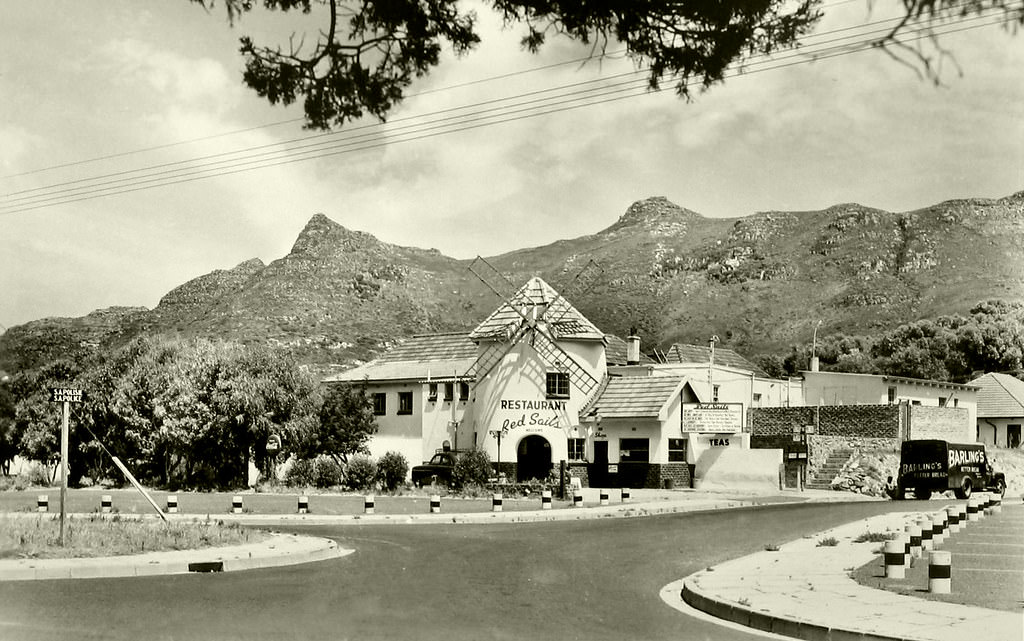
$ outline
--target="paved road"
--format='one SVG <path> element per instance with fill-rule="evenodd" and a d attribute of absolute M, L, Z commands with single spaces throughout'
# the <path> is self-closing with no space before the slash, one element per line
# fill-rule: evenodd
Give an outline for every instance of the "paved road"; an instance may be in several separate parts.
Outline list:
<path fill-rule="evenodd" d="M 359 526 L 311 526 L 288 529 L 333 537 L 357 553 L 338 560 L 300 566 L 237 573 L 108 580 L 104 579 L 0 583 L 0 639 L 33 639 L 439 639 L 753 639 L 751 635 L 690 618 L 666 606 L 658 596 L 661 586 L 710 565 L 860 518 L 901 508 L 901 504 L 881 503 L 781 506 L 621 520 L 499 525 Z"/>

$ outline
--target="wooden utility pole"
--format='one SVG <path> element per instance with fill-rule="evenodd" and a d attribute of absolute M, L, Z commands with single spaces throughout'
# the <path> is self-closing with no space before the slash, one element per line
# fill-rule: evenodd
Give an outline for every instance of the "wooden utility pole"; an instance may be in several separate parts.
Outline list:
<path fill-rule="evenodd" d="M 60 501 L 60 522 L 59 543 L 62 548 L 65 542 L 66 499 L 68 483 L 69 467 L 68 463 L 69 447 L 69 435 L 70 403 L 74 402 L 79 403 L 83 401 L 83 390 L 75 388 L 51 388 L 50 401 L 62 403 L 62 421 L 60 443 L 60 474 L 61 478 Z"/>

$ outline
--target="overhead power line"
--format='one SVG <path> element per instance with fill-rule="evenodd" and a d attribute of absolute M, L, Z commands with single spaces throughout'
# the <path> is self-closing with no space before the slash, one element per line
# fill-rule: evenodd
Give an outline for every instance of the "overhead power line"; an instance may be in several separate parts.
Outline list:
<path fill-rule="evenodd" d="M 366 126 L 332 134 L 333 140 L 311 143 L 303 139 L 126 171 L 19 192 L 19 196 L 0 206 L 0 215 L 19 212 L 232 174 L 361 151 L 546 115 L 648 94 L 646 77 L 639 77 L 645 70 L 639 70 L 609 77 L 566 85 L 395 120 L 391 123 L 406 122 L 380 132 L 381 126 Z M 868 32 L 861 31 L 854 34 L 821 41 L 785 56 L 763 57 L 731 72 L 729 76 L 758 73 L 854 53 L 868 49 L 875 38 Z M 1004 20 L 978 22 L 990 18 L 990 14 L 966 19 L 934 32 L 941 35 L 999 24 Z M 297 146 L 271 151 L 258 151 L 287 144 Z M 922 29 L 917 39 L 928 37 L 932 34 Z M 829 34 L 849 31 L 854 28 L 835 30 Z M 496 106 L 513 100 L 520 102 Z M 457 113 L 476 108 L 471 113 Z M 844 42 L 855 37 L 857 42 Z M 434 120 L 422 120 L 434 116 Z"/>

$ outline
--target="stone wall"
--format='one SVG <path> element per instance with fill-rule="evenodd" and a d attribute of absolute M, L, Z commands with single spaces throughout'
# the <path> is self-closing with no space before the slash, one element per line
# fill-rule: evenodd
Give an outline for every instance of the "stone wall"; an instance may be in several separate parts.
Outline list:
<path fill-rule="evenodd" d="M 938 439 L 956 442 L 974 442 L 976 426 L 970 424 L 969 413 L 966 408 L 956 408 L 918 405 L 910 407 L 910 417 L 908 429 L 908 438 L 917 439 Z"/>
<path fill-rule="evenodd" d="M 839 406 L 763 408 L 750 408 L 748 415 L 753 444 L 754 437 L 781 436 L 792 436 L 794 428 L 814 426 L 814 432 L 820 435 L 889 438 L 899 438 L 905 421 L 900 405 L 839 405 Z"/>

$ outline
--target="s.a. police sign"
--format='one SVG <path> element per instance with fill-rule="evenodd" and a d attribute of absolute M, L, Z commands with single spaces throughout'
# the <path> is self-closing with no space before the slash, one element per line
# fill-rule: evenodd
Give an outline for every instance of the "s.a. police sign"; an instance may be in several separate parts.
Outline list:
<path fill-rule="evenodd" d="M 55 402 L 70 402 L 79 403 L 84 401 L 84 393 L 82 389 L 78 388 L 51 388 L 50 393 L 50 401 Z"/>

